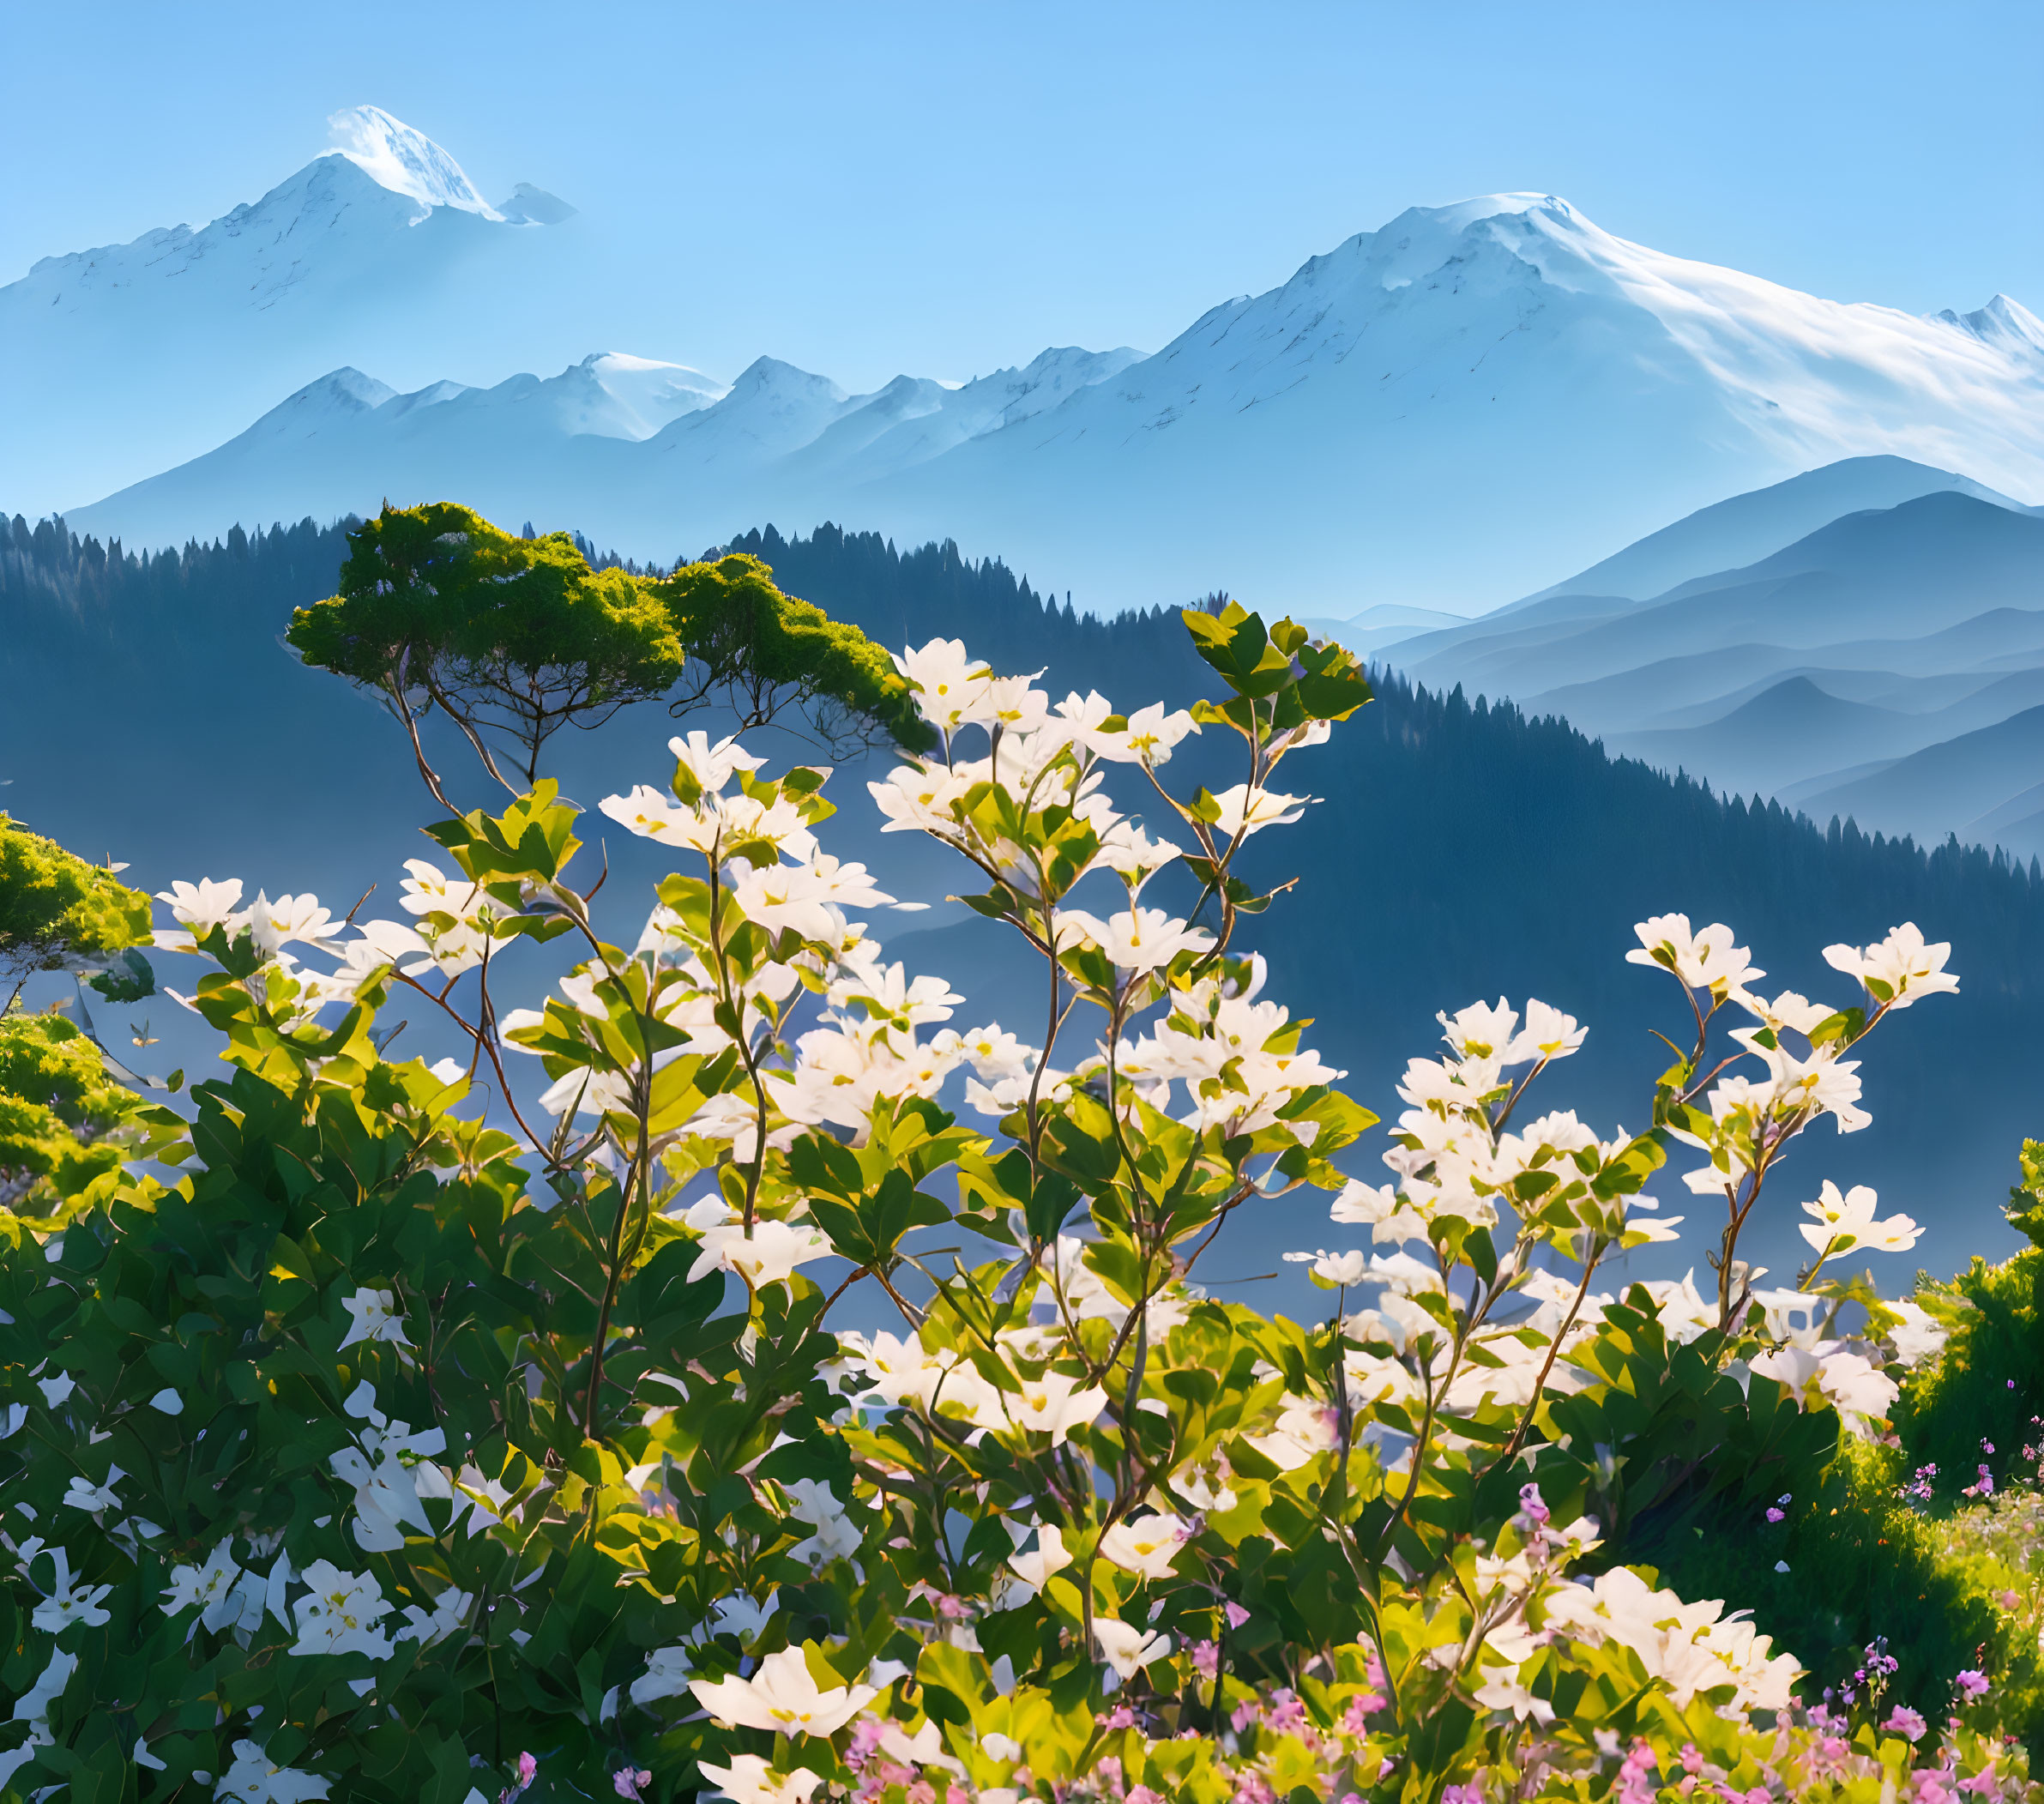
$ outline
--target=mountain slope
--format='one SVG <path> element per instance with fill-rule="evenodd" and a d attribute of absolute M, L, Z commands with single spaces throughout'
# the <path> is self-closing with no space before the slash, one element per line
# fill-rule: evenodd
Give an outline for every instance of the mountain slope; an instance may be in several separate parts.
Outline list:
<path fill-rule="evenodd" d="M 1712 504 L 1646 537 L 1545 591 L 1496 611 L 1494 618 L 1516 613 L 1553 596 L 1625 596 L 1639 601 L 1664 594 L 1687 580 L 1758 562 L 1847 514 L 1895 506 L 1926 493 L 1949 489 L 2023 512 L 2025 505 L 1964 476 L 1890 456 L 1845 458 L 1774 485 Z"/>
<path fill-rule="evenodd" d="M 196 230 L 180 224 L 130 242 L 43 259 L 0 293 L 0 487 L 19 504 L 55 508 L 103 487 L 110 467 L 134 480 L 199 454 L 323 371 L 373 363 L 407 338 L 458 346 L 461 319 L 514 290 L 546 233 L 531 229 L 544 214 L 564 219 L 574 210 L 535 190 L 499 208 L 488 204 L 447 151 L 377 108 L 359 106 L 334 116 L 337 149 L 314 160 L 256 200 Z"/>
<path fill-rule="evenodd" d="M 2044 606 L 2044 518 L 1951 491 L 1934 491 L 1888 510 L 1848 515 L 1752 565 L 1690 580 L 1650 601 L 1535 628 L 1509 612 L 1458 630 L 1387 647 L 1384 658 L 1430 683 L 1466 683 L 1492 694 L 1539 695 L 1566 683 L 1580 685 L 1662 662 L 1755 642 L 1810 654 L 1858 639 L 1917 639 L 1963 624 L 1995 609 Z"/>
<path fill-rule="evenodd" d="M 1980 853 L 1924 852 L 1841 827 L 1823 834 L 1779 808 L 1741 806 L 1605 752 L 1568 727 L 1391 681 L 1322 750 L 1301 753 L 1300 784 L 1329 799 L 1311 830 L 1257 836 L 1251 875 L 1303 879 L 1249 930 L 1271 962 L 1271 993 L 1318 1018 L 1310 1041 L 1349 1073 L 1352 1092 L 1385 1113 L 1405 1059 L 1438 1043 L 1434 1012 L 1482 997 L 1537 995 L 1582 1017 L 1591 1036 L 1541 1094 L 1600 1125 L 1636 1121 L 1658 1028 L 1680 1006 L 1665 977 L 1624 962 L 1633 922 L 1673 908 L 1732 925 L 1779 986 L 1842 1000 L 1845 986 L 1818 951 L 1833 939 L 1862 943 L 1904 919 L 1951 943 L 1963 990 L 1884 1027 L 1866 1065 L 1871 1130 L 1810 1141 L 1791 1180 L 1804 1195 L 1823 1177 L 1872 1184 L 1929 1229 L 1918 1258 L 1937 1269 L 2010 1242 L 1998 1209 L 2044 1081 L 2044 1042 L 2033 1030 L 2044 986 L 2044 881 Z M 274 637 L 289 608 L 327 592 L 339 566 L 341 535 L 305 526 L 141 561 L 17 520 L 0 533 L 0 676 L 15 706 L 0 711 L 0 778 L 11 811 L 84 851 L 136 860 L 130 879 L 149 890 L 206 874 L 346 902 L 417 852 L 422 795 L 400 731 L 369 701 L 286 656 Z M 1053 692 L 1095 685 L 1128 703 L 1206 692 L 1182 626 L 1173 618 L 1091 619 L 1049 606 L 1006 570 L 933 545 L 902 555 L 875 537 L 826 531 L 793 542 L 769 530 L 743 538 L 787 587 L 895 644 L 956 633 L 1006 671 L 1049 667 Z M 972 920 L 914 932 L 880 916 L 889 956 L 957 980 L 966 1021 L 1016 1019 L 1016 960 L 1002 938 Z M 566 793 L 584 803 L 667 769 L 673 721 L 656 705 L 554 742 Z M 935 899 L 958 887 L 960 867 L 912 836 L 881 836 L 856 767 L 833 774 L 834 847 L 868 860 L 894 894 Z M 1308 1204 L 1275 1201 L 1219 1252 L 1238 1276 L 1272 1270 L 1279 1250 L 1311 1242 Z M 671 864 L 657 845 L 612 835 L 605 907 L 636 933 L 646 884 Z M 202 1030 L 166 1001 L 133 1012 L 165 1041 L 153 1056 L 198 1071 L 209 1054 Z M 1226 750 L 1212 734 L 1181 745 L 1173 781 L 1222 783 Z M 1793 1206 L 1759 1223 L 1765 1263 L 1793 1269 Z M 450 745 L 445 765 L 463 800 L 483 799 L 467 754 Z M 521 990 L 546 980 L 543 951 L 504 980 Z M 406 1041 L 435 1057 L 434 1028 L 414 1011 Z M 812 749 L 771 733 L 756 748 L 780 761 Z M 1470 882 L 1472 846 L 1510 882 Z M 1364 1169 L 1385 1144 L 1379 1128 L 1360 1152 Z M 1682 1196 L 1672 1175 L 1655 1187 L 1666 1206 Z M 194 707 L 194 696 L 232 696 L 233 707 Z M 1161 876 L 1161 903 L 1189 904 Z"/>
<path fill-rule="evenodd" d="M 1980 837 L 1979 822 L 1999 818 L 1999 811 L 2044 781 L 2044 705 L 2033 706 L 1987 727 L 1930 745 L 1871 775 L 1811 795 L 1801 805 L 1814 818 L 1851 818 L 1866 828 L 1934 842 L 1948 832 L 1969 829 L 1968 837 Z"/>
<path fill-rule="evenodd" d="M 154 541 L 306 511 L 324 518 L 392 499 L 459 492 L 496 516 L 564 521 L 639 557 L 722 540 L 747 517 L 835 515 L 909 538 L 943 534 L 1003 548 L 1061 581 L 1081 576 L 1108 607 L 1161 602 L 1218 582 L 1330 617 L 1386 602 L 1463 612 L 1524 594 L 1528 576 L 1555 575 L 1723 497 L 1842 460 L 1872 460 L 1776 501 L 1776 525 L 1723 540 L 1741 557 L 1848 491 L 1880 501 L 1925 486 L 1960 485 L 1996 499 L 2044 493 L 2044 361 L 2029 352 L 2023 310 L 1998 299 L 1985 327 L 1821 299 L 1617 239 L 1553 196 L 1504 195 L 1408 213 L 1309 262 L 1281 287 L 1212 309 L 1154 357 L 1059 353 L 956 391 L 908 376 L 853 406 L 825 379 L 773 365 L 784 407 L 768 432 L 730 431 L 714 406 L 674 423 L 636 449 L 552 440 L 495 446 L 489 459 L 427 443 L 424 426 L 365 435 L 346 459 L 249 472 L 228 462 L 147 481 L 71 515 L 99 532 Z"/>

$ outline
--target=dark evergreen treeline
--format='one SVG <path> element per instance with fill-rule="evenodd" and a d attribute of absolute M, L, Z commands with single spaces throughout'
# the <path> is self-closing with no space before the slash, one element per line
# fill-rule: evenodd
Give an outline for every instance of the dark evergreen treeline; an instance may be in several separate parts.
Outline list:
<path fill-rule="evenodd" d="M 1594 1024 L 1591 1041 L 1553 1096 L 1598 1119 L 1639 1124 L 1643 1077 L 1659 1069 L 1649 1027 L 1674 1028 L 1673 985 L 1624 961 L 1634 922 L 1667 910 L 1730 923 L 1779 986 L 1836 999 L 1848 987 L 1820 959 L 1827 940 L 1866 941 L 1905 919 L 1951 942 L 1963 993 L 1897 1019 L 1870 1053 L 1866 1079 L 1879 1131 L 1837 1142 L 1811 1175 L 1873 1184 L 1920 1216 L 1963 1215 L 1986 1246 L 2020 1135 L 2044 1125 L 2044 1053 L 2033 1024 L 2044 990 L 2044 874 L 1979 848 L 1922 848 L 1835 822 L 1824 830 L 1772 803 L 1721 799 L 1702 783 L 1613 758 L 1564 722 L 1385 679 L 1376 700 L 1323 747 L 1286 766 L 1285 785 L 1326 798 L 1318 834 L 1271 833 L 1251 847 L 1267 876 L 1302 879 L 1256 926 L 1282 997 L 1309 999 L 1317 1041 L 1379 1108 L 1405 1057 L 1429 1050 L 1435 1011 L 1486 996 L 1538 994 Z M 0 762 L 28 777 L 61 720 L 92 709 L 100 733 L 137 742 L 126 769 L 175 769 L 180 744 L 254 720 L 271 696 L 268 734 L 317 769 L 337 723 L 380 733 L 371 715 L 310 673 L 272 664 L 289 610 L 330 592 L 343 551 L 343 529 L 302 523 L 146 558 L 16 518 L 0 530 L 0 660 L 15 708 L 0 710 Z M 1206 686 L 1183 630 L 1167 611 L 1099 621 L 1040 593 L 997 560 L 974 563 L 949 543 L 902 552 L 882 537 L 828 527 L 792 540 L 767 527 L 732 543 L 771 564 L 781 585 L 892 645 L 955 636 L 1006 671 L 1046 669 L 1058 688 L 1097 686 L 1129 704 L 1187 697 Z M 1177 775 L 1221 785 L 1239 780 L 1219 734 L 1183 746 Z M 71 784 L 80 818 L 103 806 L 82 764 Z M 39 807 L 57 829 L 75 805 L 51 785 Z M 181 697 L 209 694 L 215 716 L 193 722 Z M 959 948 L 929 946 L 932 968 L 953 969 Z M 128 712 L 145 691 L 163 698 L 155 715 Z M 6 793 L 27 814 L 35 784 Z M 1273 612 L 1283 598 L 1248 596 Z"/>
<path fill-rule="evenodd" d="M 32 525 L 20 515 L 0 517 L 0 621 L 8 650 L 82 645 L 104 656 L 182 641 L 194 632 L 248 628 L 270 636 L 281 630 L 290 610 L 331 594 L 353 519 L 321 528 L 310 521 L 248 534 L 238 525 L 222 540 L 155 553 L 126 552 L 118 540 L 105 546 L 90 536 L 81 539 L 49 517 Z"/>

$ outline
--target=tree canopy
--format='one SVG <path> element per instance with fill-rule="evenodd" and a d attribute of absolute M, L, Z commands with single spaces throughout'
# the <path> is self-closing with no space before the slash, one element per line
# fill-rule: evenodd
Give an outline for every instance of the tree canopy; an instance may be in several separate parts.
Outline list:
<path fill-rule="evenodd" d="M 130 949 L 149 942 L 152 907 L 147 896 L 120 884 L 112 868 L 90 864 L 0 812 L 0 982 L 10 1004 L 31 973 L 99 966 L 94 986 L 116 1000 L 136 1000 L 154 990 L 148 964 Z"/>
<path fill-rule="evenodd" d="M 799 711 L 826 744 L 863 743 L 874 733 L 920 733 L 905 686 L 879 645 L 775 587 L 766 564 L 743 554 L 681 567 L 663 578 L 591 564 L 570 534 L 522 539 L 451 503 L 383 510 L 351 531 L 335 594 L 294 612 L 286 640 L 308 661 L 379 693 L 408 729 L 421 775 L 439 800 L 452 807 L 425 753 L 418 721 L 437 707 L 461 730 L 491 775 L 515 794 L 538 780 L 544 744 L 562 726 L 596 727 L 624 706 L 682 689 L 672 706 L 678 715 L 714 700 L 730 704 L 747 729 Z"/>
<path fill-rule="evenodd" d="M 887 651 L 856 627 L 831 618 L 819 606 L 782 593 L 773 582 L 771 567 L 755 555 L 733 552 L 712 561 L 685 564 L 649 587 L 664 603 L 690 659 L 688 684 L 671 708 L 678 715 L 714 697 L 732 707 L 744 731 L 769 723 L 794 709 L 801 710 L 829 745 L 861 744 L 875 727 L 910 745 L 920 745 L 925 733 L 910 692 Z"/>
<path fill-rule="evenodd" d="M 380 692 L 410 730 L 421 774 L 439 800 L 450 806 L 418 739 L 417 721 L 436 705 L 461 729 L 491 775 L 515 793 L 536 781 L 541 747 L 562 725 L 596 726 L 628 703 L 662 695 L 681 678 L 687 657 L 663 606 L 623 570 L 593 570 L 566 533 L 528 540 L 502 531 L 467 508 L 442 502 L 407 509 L 389 508 L 353 530 L 335 595 L 295 612 L 286 638 L 306 661 Z M 518 758 L 519 783 L 498 765 L 499 751 Z"/>

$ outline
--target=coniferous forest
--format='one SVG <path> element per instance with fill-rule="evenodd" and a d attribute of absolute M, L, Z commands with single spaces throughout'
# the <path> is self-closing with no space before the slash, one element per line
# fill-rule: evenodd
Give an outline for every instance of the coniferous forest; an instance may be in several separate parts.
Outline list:
<path fill-rule="evenodd" d="M 2044 993 L 2044 877 L 1997 854 L 1952 842 L 1930 848 L 1794 816 L 1773 801 L 1719 797 L 1700 782 L 1613 757 L 1566 724 L 1454 693 L 1438 696 L 1379 671 L 1375 701 L 1299 767 L 1299 780 L 1342 809 L 1342 830 L 1315 841 L 1312 865 L 1258 925 L 1278 993 L 1313 996 L 1330 1055 L 1350 1067 L 1350 1087 L 1384 1113 L 1405 1059 L 1430 1052 L 1435 1011 L 1530 987 L 1593 1029 L 1568 1078 L 1583 1113 L 1631 1111 L 1655 1064 L 1665 1000 L 1649 975 L 1624 963 L 1634 922 L 1670 910 L 1730 924 L 1776 984 L 1820 997 L 1836 986 L 1820 955 L 1824 938 L 1871 939 L 1904 919 L 1951 943 L 1962 995 L 1899 1023 L 1866 1077 L 1873 1128 L 1825 1148 L 1824 1175 L 1866 1183 L 1927 1224 L 1922 1262 L 1935 1270 L 2013 1241 L 1998 1215 L 2044 1082 L 2044 1053 L 2029 1027 Z M 58 731 L 83 744 L 71 780 L 83 785 L 95 754 L 134 780 L 148 770 L 148 712 L 157 698 L 204 685 L 216 698 L 222 745 L 268 737 L 335 805 L 341 762 L 318 743 L 324 709 L 382 757 L 396 747 L 359 700 L 317 677 L 294 699 L 241 673 L 289 656 L 277 643 L 291 611 L 332 590 L 346 525 L 283 527 L 142 557 L 15 516 L 0 544 L 0 653 L 17 706 L 0 733 L 0 778 L 27 777 L 39 736 Z M 719 546 L 761 557 L 783 587 L 894 646 L 956 635 L 1001 671 L 1047 670 L 1051 685 L 1188 700 L 1202 670 L 1174 613 L 1164 610 L 1101 619 L 1039 592 L 997 558 L 974 561 L 950 542 L 902 550 L 878 536 L 826 525 L 790 539 L 769 525 Z M 1011 990 L 998 938 L 969 920 L 893 936 L 901 956 L 980 971 L 988 1008 L 1036 1009 Z M 33 825 L 69 830 L 71 802 L 23 784 L 0 790 L 0 803 Z M 87 722 L 67 700 L 81 663 L 93 668 L 99 709 Z M 1788 1265 L 1798 1245 L 1784 1217 L 1758 1244 Z M 148 843 L 118 848 L 155 887 L 175 873 L 150 866 Z M 1305 985 L 1293 949 L 1339 948 Z M 221 853 L 251 884 L 264 880 L 250 848 Z M 655 743 L 670 724 L 648 709 L 638 731 Z M 1912 1130 L 1939 1118 L 1966 1127 L 1949 1136 Z M 288 861 L 291 840 L 271 835 L 267 855 Z M 321 839 L 317 805 L 304 824 L 308 845 Z M 1275 618 L 1282 597 L 1245 597 Z M 81 820 L 105 813 L 77 795 Z"/>

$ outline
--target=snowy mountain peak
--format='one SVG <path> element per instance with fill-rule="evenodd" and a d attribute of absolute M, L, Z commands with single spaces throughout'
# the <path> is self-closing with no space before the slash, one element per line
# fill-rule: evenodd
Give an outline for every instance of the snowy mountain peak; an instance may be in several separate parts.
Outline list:
<path fill-rule="evenodd" d="M 807 371 L 778 359 L 763 355 L 748 366 L 733 384 L 727 398 L 733 401 L 759 400 L 841 403 L 848 398 L 846 391 L 830 378 Z"/>
<path fill-rule="evenodd" d="M 316 408 L 353 413 L 376 407 L 395 397 L 396 391 L 379 380 L 352 366 L 343 366 L 317 379 L 291 395 L 282 406 L 308 412 Z"/>
<path fill-rule="evenodd" d="M 426 208 L 449 207 L 499 222 L 506 216 L 486 202 L 455 159 L 430 138 L 377 107 L 367 105 L 344 109 L 329 116 L 335 148 L 389 191 L 421 202 Z"/>
<path fill-rule="evenodd" d="M 558 224 L 577 214 L 578 209 L 562 199 L 527 182 L 518 182 L 511 196 L 498 204 L 497 214 L 509 223 L 545 226 Z"/>
<path fill-rule="evenodd" d="M 1984 343 L 2019 356 L 2044 360 L 2044 322 L 2007 295 L 1997 293 L 1984 307 L 1962 316 L 1947 308 L 1932 317 L 1961 330 Z"/>

